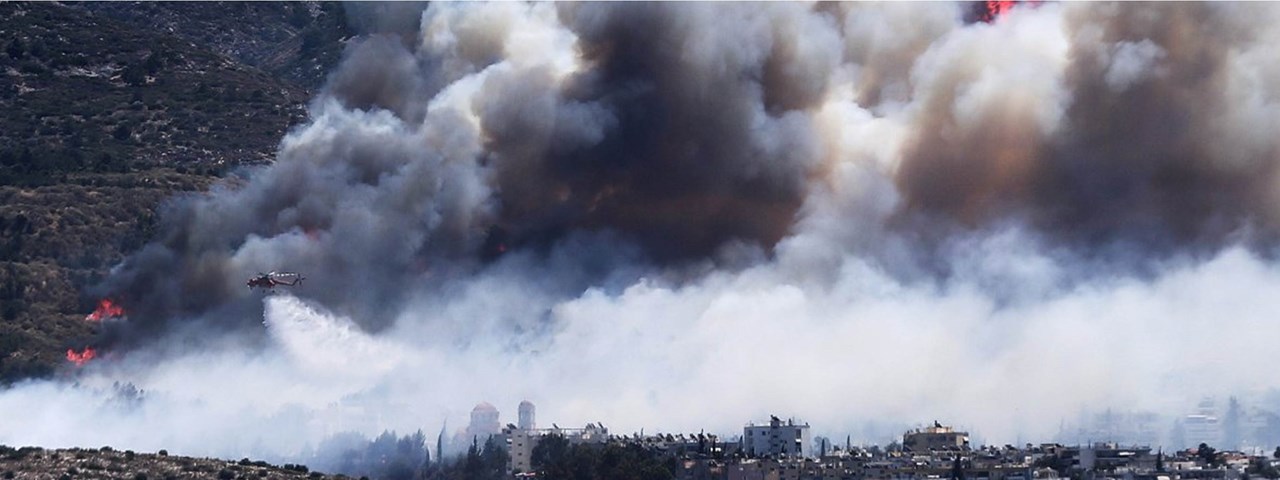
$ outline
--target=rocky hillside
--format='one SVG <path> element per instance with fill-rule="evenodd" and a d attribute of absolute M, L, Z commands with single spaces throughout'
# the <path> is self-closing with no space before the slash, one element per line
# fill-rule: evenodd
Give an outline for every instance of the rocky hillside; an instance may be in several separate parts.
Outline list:
<path fill-rule="evenodd" d="M 339 7 L 315 4 L 194 4 L 145 4 L 132 11 L 124 4 L 76 4 L 0 2 L 0 108 L 7 113 L 0 116 L 0 385 L 22 378 L 50 375 L 67 365 L 66 349 L 79 348 L 92 336 L 93 325 L 83 320 L 98 300 L 80 295 L 127 253 L 146 243 L 154 227 L 157 207 L 177 193 L 203 190 L 222 175 L 242 165 L 269 162 L 286 130 L 305 119 L 305 106 L 317 77 L 297 76 L 335 61 L 344 36 Z M 310 28 L 325 29 L 305 56 L 300 48 L 250 48 L 303 42 L 301 36 Z M 187 28 L 156 28 L 166 18 Z M 190 11 L 193 21 L 183 23 L 181 13 Z M 144 15 L 155 15 L 151 24 L 138 20 Z M 301 15 L 312 19 L 300 29 Z M 221 32 L 203 36 L 198 31 Z"/>
<path fill-rule="evenodd" d="M 6 43 L 0 62 L 4 80 L 0 87 L 0 107 L 10 114 L 0 117 L 0 147 L 7 183 L 47 183 L 61 179 L 47 173 L 83 170 L 116 170 L 167 165 L 219 167 L 241 162 L 266 160 L 288 126 L 303 119 L 302 104 L 310 97 L 306 89 L 173 36 L 133 27 L 77 8 L 45 3 L 0 3 L 0 38 Z"/>
<path fill-rule="evenodd" d="M 238 461 L 172 456 L 163 450 L 155 454 L 113 450 L 109 446 L 98 449 L 45 449 L 33 447 L 14 448 L 0 445 L 0 478 L 9 479 L 35 478 L 68 480 L 85 478 L 98 479 L 158 480 L 198 478 L 227 480 L 266 479 L 303 479 L 348 478 L 341 475 L 327 475 L 317 472 L 310 472 L 306 466 L 289 464 L 281 466 L 245 459 Z"/>
<path fill-rule="evenodd" d="M 192 43 L 205 46 L 227 57 L 269 73 L 276 77 L 313 90 L 321 86 L 328 73 L 338 63 L 345 40 L 353 35 L 342 4 L 334 2 L 86 2 L 75 6 L 141 29 L 165 32 Z"/>

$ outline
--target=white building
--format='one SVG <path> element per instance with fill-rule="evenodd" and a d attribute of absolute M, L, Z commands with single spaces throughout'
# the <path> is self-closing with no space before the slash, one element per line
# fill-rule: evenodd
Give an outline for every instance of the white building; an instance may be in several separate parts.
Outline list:
<path fill-rule="evenodd" d="M 520 402 L 518 409 L 518 428 L 522 430 L 532 430 L 536 429 L 536 424 L 535 417 L 536 409 L 533 403 L 532 403 L 527 400 Z"/>
<path fill-rule="evenodd" d="M 470 415 L 470 422 L 465 431 L 464 443 L 469 446 L 473 440 L 482 445 L 491 436 L 501 433 L 501 425 L 499 419 L 499 411 L 492 405 L 486 402 L 482 402 L 473 408 Z"/>
<path fill-rule="evenodd" d="M 1195 413 L 1184 416 L 1182 420 L 1182 425 L 1185 441 L 1191 447 L 1197 446 L 1201 443 L 1205 443 L 1211 446 L 1220 446 L 1223 439 L 1223 431 L 1214 400 L 1206 397 L 1199 402 Z"/>
<path fill-rule="evenodd" d="M 773 415 L 768 425 L 759 425 L 749 424 L 745 426 L 741 442 L 743 453 L 751 457 L 776 456 L 808 457 L 812 455 L 810 433 L 808 424 L 798 424 L 791 420 L 784 423 L 777 417 Z"/>

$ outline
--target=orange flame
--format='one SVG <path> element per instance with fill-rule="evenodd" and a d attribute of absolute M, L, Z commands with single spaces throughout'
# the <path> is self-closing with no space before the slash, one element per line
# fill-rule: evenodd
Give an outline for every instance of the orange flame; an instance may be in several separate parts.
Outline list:
<path fill-rule="evenodd" d="M 73 349 L 67 349 L 66 356 L 67 360 L 75 364 L 77 367 L 81 366 L 96 357 L 96 351 L 91 347 L 85 347 L 82 351 L 77 352 Z"/>
<path fill-rule="evenodd" d="M 99 322 L 107 318 L 121 317 L 125 314 L 124 309 L 108 298 L 101 299 L 96 310 L 84 318 L 87 321 Z"/>
<path fill-rule="evenodd" d="M 984 22 L 990 23 L 995 21 L 999 17 L 1013 8 L 1017 2 L 1014 0 L 987 0 L 985 3 L 985 10 L 981 15 L 980 19 Z"/>

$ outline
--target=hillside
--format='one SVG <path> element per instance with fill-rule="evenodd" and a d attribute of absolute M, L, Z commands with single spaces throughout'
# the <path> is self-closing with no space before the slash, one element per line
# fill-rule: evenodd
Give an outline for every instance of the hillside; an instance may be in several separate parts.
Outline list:
<path fill-rule="evenodd" d="M 213 35 L 204 44 L 163 29 L 122 21 L 95 9 L 109 10 L 116 7 L 0 2 L 0 108 L 8 113 L 0 117 L 0 385 L 22 378 L 50 375 L 66 364 L 65 350 L 82 347 L 91 338 L 93 325 L 83 319 L 97 301 L 79 293 L 102 277 L 112 265 L 147 241 L 154 227 L 156 208 L 176 193 L 202 190 L 227 172 L 241 165 L 269 162 L 286 130 L 304 120 L 310 89 L 291 80 L 287 72 L 268 72 L 222 53 L 240 43 Z M 223 21 L 243 24 L 246 31 L 287 31 L 288 16 L 247 13 Z M 326 34 L 326 51 L 337 50 L 338 36 Z M 282 60 L 295 66 L 318 60 Z M 246 8 L 282 8 L 276 3 Z"/>
<path fill-rule="evenodd" d="M 0 64 L 4 80 L 0 87 L 0 106 L 10 113 L 0 118 L 0 150 L 8 182 L 41 182 L 49 171 L 114 170 L 162 165 L 220 167 L 240 162 L 266 160 L 287 127 L 303 118 L 302 105 L 309 96 L 305 89 L 180 39 L 128 26 L 76 8 L 44 3 L 6 3 L 0 6 L 0 38 L 6 42 Z"/>
<path fill-rule="evenodd" d="M 80 478 L 144 480 L 163 480 L 185 478 L 217 478 L 221 480 L 264 479 L 304 479 L 349 478 L 341 475 L 327 475 L 317 472 L 309 472 L 305 466 L 295 465 L 274 466 L 265 462 L 243 459 L 239 461 L 173 456 L 162 450 L 156 454 L 116 450 L 106 447 L 99 449 L 46 449 L 34 447 L 14 448 L 0 445 L 0 479 L 26 478 L 71 479 Z"/>
<path fill-rule="evenodd" d="M 84 2 L 75 6 L 141 29 L 166 32 L 194 44 L 203 45 L 218 53 L 310 90 L 318 89 L 340 58 L 344 40 L 354 34 L 347 24 L 344 5 L 334 2 Z"/>

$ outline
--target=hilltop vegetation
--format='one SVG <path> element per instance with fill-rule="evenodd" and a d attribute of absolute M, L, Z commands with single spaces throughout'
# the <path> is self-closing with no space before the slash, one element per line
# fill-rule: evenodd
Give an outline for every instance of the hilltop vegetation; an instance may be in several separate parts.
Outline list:
<path fill-rule="evenodd" d="M 157 207 L 177 193 L 202 190 L 236 167 L 269 162 L 287 129 L 305 120 L 305 102 L 341 51 L 345 28 L 340 6 L 325 4 L 73 4 L 0 2 L 0 106 L 7 114 L 0 117 L 0 385 L 22 378 L 52 375 L 64 363 L 66 349 L 84 347 L 94 327 L 83 320 L 97 299 L 83 297 L 78 293 L 102 278 L 110 267 L 147 241 L 155 228 Z M 187 28 L 164 28 L 165 22 Z"/>
<path fill-rule="evenodd" d="M 80 9 L 45 3 L 6 3 L 0 6 L 0 37 L 5 45 L 0 66 L 6 72 L 0 90 L 0 105 L 10 114 L 0 118 L 0 163 L 3 167 L 2 183 L 35 185 L 59 182 L 64 173 L 77 171 L 124 172 L 161 165 L 196 167 L 199 173 L 210 174 L 231 164 L 266 160 L 288 126 L 304 118 L 303 104 L 309 96 L 307 90 L 174 37 L 134 28 Z"/>
<path fill-rule="evenodd" d="M 266 72 L 275 77 L 312 90 L 319 88 L 340 58 L 344 39 L 354 34 L 347 22 L 344 5 L 334 2 L 202 2 L 196 4 L 181 2 L 87 2 L 76 6 L 142 29 L 168 32 L 193 44 L 205 46 L 215 52 Z"/>
<path fill-rule="evenodd" d="M 16 478 L 40 478 L 61 479 L 88 478 L 142 480 L 166 480 L 184 478 L 216 478 L 221 480 L 272 479 L 305 479 L 348 478 L 341 475 L 327 475 L 317 472 L 310 472 L 306 466 L 289 464 L 281 466 L 247 459 L 235 461 L 177 456 L 171 456 L 164 450 L 154 454 L 119 451 L 106 447 L 99 449 L 46 449 L 34 447 L 14 448 L 0 445 L 0 477 L 7 479 Z"/>

